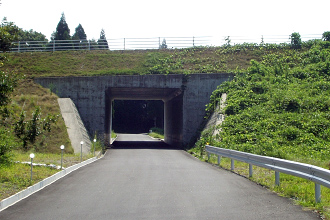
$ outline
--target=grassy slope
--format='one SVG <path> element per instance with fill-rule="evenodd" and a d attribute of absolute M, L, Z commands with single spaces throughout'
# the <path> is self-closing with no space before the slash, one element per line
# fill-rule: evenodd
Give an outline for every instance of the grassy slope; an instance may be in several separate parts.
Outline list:
<path fill-rule="evenodd" d="M 26 79 L 21 81 L 13 94 L 12 103 L 12 107 L 16 106 L 15 114 L 17 118 L 21 110 L 25 111 L 27 118 L 31 118 L 33 112 L 36 106 L 40 106 L 42 114 L 40 118 L 44 118 L 47 114 L 60 115 L 60 111 L 56 95 L 51 93 L 48 89 L 43 88 L 39 85 L 34 83 L 31 79 Z M 52 126 L 52 132 L 47 132 L 43 135 L 38 137 L 35 144 L 32 146 L 30 143 L 29 148 L 32 148 L 32 150 L 40 152 L 55 153 L 61 152 L 59 146 L 63 144 L 66 147 L 65 150 L 66 153 L 73 153 L 73 149 L 70 142 L 64 121 L 60 116 L 56 124 Z"/>
<path fill-rule="evenodd" d="M 15 69 L 30 77 L 53 76 L 70 76 L 120 74 L 179 73 L 199 73 L 224 72 L 233 71 L 237 69 L 246 69 L 249 65 L 251 59 L 260 60 L 260 52 L 251 50 L 232 53 L 228 53 L 222 48 L 199 48 L 195 49 L 171 50 L 118 51 L 74 51 L 52 52 L 18 53 L 14 53 L 8 54 L 9 62 L 5 65 L 9 69 Z"/>
<path fill-rule="evenodd" d="M 287 159 L 316 165 L 328 169 L 330 158 L 330 61 L 330 42 L 318 42 L 307 50 L 293 50 L 287 49 L 279 53 L 268 54 L 262 57 L 262 62 L 252 62 L 251 66 L 245 71 L 237 73 L 233 81 L 223 84 L 213 93 L 208 109 L 211 111 L 219 100 L 222 93 L 227 93 L 227 106 L 224 111 L 227 116 L 225 122 L 217 128 L 223 130 L 219 135 L 213 136 L 212 129 L 204 130 L 200 139 L 191 152 L 205 160 L 204 145 L 208 143 L 214 146 Z M 322 186 L 322 202 L 316 204 L 314 198 L 314 183 L 310 181 L 288 175 L 281 174 L 281 186 L 277 187 L 274 183 L 274 172 L 256 168 L 257 174 L 251 179 L 285 196 L 291 198 L 299 204 L 319 211 L 330 219 L 330 204 L 329 189 Z M 236 172 L 248 177 L 246 164 L 238 162 Z M 222 167 L 229 169 L 231 161 L 224 161 Z M 217 158 L 213 158 L 210 162 L 215 162 Z"/>

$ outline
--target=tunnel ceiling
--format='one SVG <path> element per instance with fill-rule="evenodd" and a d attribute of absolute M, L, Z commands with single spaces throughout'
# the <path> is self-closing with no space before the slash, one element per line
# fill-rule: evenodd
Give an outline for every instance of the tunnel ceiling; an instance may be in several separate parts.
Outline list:
<path fill-rule="evenodd" d="M 181 94 L 182 93 L 181 89 L 175 88 L 138 88 L 118 87 L 108 88 L 108 93 L 112 100 L 116 99 L 125 100 L 160 100 L 167 101 Z"/>

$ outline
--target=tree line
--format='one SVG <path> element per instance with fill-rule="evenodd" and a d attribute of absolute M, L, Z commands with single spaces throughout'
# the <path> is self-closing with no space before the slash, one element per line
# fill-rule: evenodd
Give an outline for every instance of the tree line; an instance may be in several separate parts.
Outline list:
<path fill-rule="evenodd" d="M 109 49 L 109 48 L 104 29 L 101 30 L 99 39 L 97 41 L 93 39 L 89 41 L 87 40 L 87 36 L 81 24 L 76 27 L 73 35 L 71 37 L 69 27 L 66 21 L 64 13 L 62 15 L 56 29 L 52 34 L 51 39 L 49 43 L 45 35 L 39 32 L 35 31 L 31 29 L 27 31 L 22 29 L 17 26 L 12 22 L 7 21 L 7 17 L 3 18 L 2 23 L 3 26 L 6 26 L 10 24 L 12 33 L 9 34 L 16 37 L 16 41 L 33 41 L 48 42 L 46 46 L 51 47 L 54 45 L 56 50 L 61 50 L 61 49 L 65 50 L 76 49 Z M 23 46 L 29 46 L 28 43 Z M 5 44 L 7 46 L 11 46 L 13 45 Z M 4 41 L 1 38 L 0 41 Z M 13 32 L 15 29 L 15 33 Z M 58 43 L 54 42 L 58 41 Z"/>
<path fill-rule="evenodd" d="M 65 46 L 66 49 L 83 48 L 87 48 L 88 45 L 93 49 L 109 49 L 109 48 L 104 29 L 101 30 L 99 39 L 97 41 L 93 39 L 88 43 L 87 38 L 87 36 L 81 24 L 80 24 L 75 28 L 75 32 L 71 37 L 70 34 L 70 30 L 66 21 L 64 13 L 62 13 L 62 15 L 58 24 L 56 28 L 56 31 L 52 33 L 51 39 L 51 43 L 58 40 L 63 41 L 67 41 L 68 44 Z M 72 43 L 73 40 L 73 45 L 68 45 Z M 59 47 L 63 47 L 62 45 L 59 45 Z M 57 48 L 60 49 L 62 48 Z"/>

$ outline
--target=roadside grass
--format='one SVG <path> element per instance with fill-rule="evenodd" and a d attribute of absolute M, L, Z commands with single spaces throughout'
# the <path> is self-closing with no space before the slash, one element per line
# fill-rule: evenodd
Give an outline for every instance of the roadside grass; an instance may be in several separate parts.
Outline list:
<path fill-rule="evenodd" d="M 111 134 L 111 138 L 116 138 L 117 136 L 117 135 L 112 129 Z"/>
<path fill-rule="evenodd" d="M 14 163 L 3 165 L 0 166 L 0 201 L 23 190 L 32 185 L 60 171 L 54 168 L 42 166 L 33 166 L 33 172 L 32 183 L 30 180 L 31 176 L 31 168 L 30 164 L 23 164 L 19 162 L 31 162 L 30 158 L 29 156 L 31 152 L 13 151 L 12 156 Z M 41 153 L 35 153 L 35 158 L 33 159 L 33 163 L 50 165 L 51 164 L 58 166 L 62 165 L 61 164 L 61 154 Z M 80 154 L 68 154 L 66 152 L 63 156 L 63 168 L 69 167 L 75 164 L 80 163 Z M 92 153 L 87 155 L 83 155 L 83 161 L 93 157 Z"/>
<path fill-rule="evenodd" d="M 302 206 L 304 210 L 309 210 L 317 212 L 326 219 L 329 220 L 330 218 L 330 189 L 326 187 L 321 186 L 321 202 L 316 204 L 315 200 L 315 196 L 314 191 L 315 187 L 314 182 L 286 174 L 280 173 L 280 186 L 275 185 L 275 172 L 261 167 L 253 166 L 253 175 L 250 179 L 249 174 L 249 165 L 246 163 L 238 161 L 235 161 L 235 167 L 234 171 L 231 171 L 231 160 L 228 158 L 221 157 L 220 167 L 217 163 L 217 156 L 212 154 L 209 161 L 206 154 L 202 154 L 201 157 L 199 150 L 193 149 L 187 151 L 201 160 L 212 164 L 219 167 L 220 169 L 224 169 L 237 174 L 254 182 L 283 197 L 290 198 L 294 204 Z"/>
<path fill-rule="evenodd" d="M 148 133 L 148 135 L 154 138 L 160 139 L 164 139 L 164 130 L 160 128 L 156 128 L 154 127 L 150 129 L 152 132 Z"/>

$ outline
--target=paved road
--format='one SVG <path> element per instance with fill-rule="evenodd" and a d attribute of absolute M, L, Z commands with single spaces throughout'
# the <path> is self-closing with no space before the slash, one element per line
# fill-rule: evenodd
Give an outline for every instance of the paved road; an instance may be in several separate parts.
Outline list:
<path fill-rule="evenodd" d="M 310 212 L 302 211 L 301 207 L 292 205 L 289 200 L 278 196 L 244 178 L 199 161 L 181 150 L 173 149 L 159 142 L 154 141 L 144 135 L 121 135 L 117 140 L 115 148 L 108 151 L 105 157 L 68 175 L 60 180 L 16 204 L 0 212 L 0 219 L 30 220 L 61 219 L 79 220 L 90 219 L 146 219 L 150 220 L 161 219 L 187 219 L 192 220 L 196 219 L 251 220 L 279 219 L 292 220 L 307 220 L 319 219 L 316 215 Z M 135 143 L 131 140 L 141 140 Z"/>

